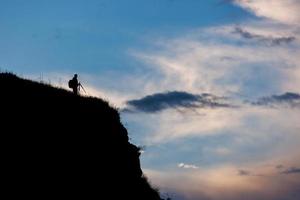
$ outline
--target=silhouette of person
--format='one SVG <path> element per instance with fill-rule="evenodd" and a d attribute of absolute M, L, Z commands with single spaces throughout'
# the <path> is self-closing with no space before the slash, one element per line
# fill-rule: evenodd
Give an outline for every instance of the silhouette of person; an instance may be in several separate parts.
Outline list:
<path fill-rule="evenodd" d="M 73 89 L 73 93 L 76 95 L 78 95 L 78 91 L 79 91 L 80 84 L 78 80 L 78 75 L 76 74 L 74 74 L 74 77 L 70 80 L 69 85 L 69 87 Z"/>

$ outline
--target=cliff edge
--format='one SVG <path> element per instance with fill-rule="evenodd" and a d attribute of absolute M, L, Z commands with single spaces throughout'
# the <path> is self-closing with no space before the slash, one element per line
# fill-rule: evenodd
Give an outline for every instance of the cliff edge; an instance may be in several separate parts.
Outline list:
<path fill-rule="evenodd" d="M 116 199 L 160 200 L 158 192 L 150 186 L 142 172 L 139 159 L 140 149 L 128 141 L 127 131 L 121 123 L 118 111 L 110 106 L 107 102 L 97 98 L 77 96 L 68 91 L 33 81 L 23 79 L 9 73 L 0 73 L 1 94 L 0 98 L 1 112 L 1 136 L 3 145 L 2 170 L 2 175 L 5 188 L 3 188 L 11 198 L 17 197 L 42 198 Z"/>

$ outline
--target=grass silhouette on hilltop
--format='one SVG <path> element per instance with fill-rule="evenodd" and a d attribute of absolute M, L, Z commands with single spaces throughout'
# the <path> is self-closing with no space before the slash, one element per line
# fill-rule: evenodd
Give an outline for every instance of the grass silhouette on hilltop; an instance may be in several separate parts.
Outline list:
<path fill-rule="evenodd" d="M 0 73 L 1 95 L 0 99 L 1 107 L 1 134 L 4 145 L 4 154 L 2 160 L 3 181 L 5 186 L 3 190 L 12 198 L 16 197 L 40 199 L 47 198 L 114 199 L 160 200 L 158 192 L 150 186 L 142 172 L 139 159 L 140 153 L 139 148 L 129 142 L 127 131 L 121 123 L 119 113 L 106 102 L 97 98 L 78 96 L 69 91 L 33 81 L 22 79 L 10 73 Z"/>

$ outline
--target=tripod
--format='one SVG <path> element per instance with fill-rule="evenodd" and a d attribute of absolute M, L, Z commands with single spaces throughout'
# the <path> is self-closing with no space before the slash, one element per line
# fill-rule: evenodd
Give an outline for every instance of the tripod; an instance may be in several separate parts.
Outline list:
<path fill-rule="evenodd" d="M 81 87 L 84 92 L 86 93 L 86 92 L 84 88 L 80 82 L 79 84 L 79 89 Z"/>

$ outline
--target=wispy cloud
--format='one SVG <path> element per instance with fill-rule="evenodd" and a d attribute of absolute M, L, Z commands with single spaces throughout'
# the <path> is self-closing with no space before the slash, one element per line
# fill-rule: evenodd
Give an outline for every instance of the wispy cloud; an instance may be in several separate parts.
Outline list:
<path fill-rule="evenodd" d="M 292 167 L 290 168 L 285 170 L 280 173 L 285 174 L 298 174 L 299 173 L 300 175 L 300 168 Z"/>
<path fill-rule="evenodd" d="M 225 98 L 220 97 L 210 94 L 203 94 L 199 95 L 186 92 L 178 91 L 171 91 L 173 92 L 158 93 L 146 96 L 140 99 L 127 101 L 128 106 L 130 107 L 126 109 L 145 112 L 156 112 L 164 110 L 170 108 L 209 108 L 230 107 L 230 105 L 226 103 L 220 101 Z"/>
<path fill-rule="evenodd" d="M 277 21 L 284 23 L 295 24 L 299 24 L 300 20 L 300 12 L 299 14 L 300 6 L 300 2 L 297 0 L 243 0 L 234 0 L 233 2 L 238 5 L 250 11 L 256 15 L 260 17 L 262 17 Z"/>
<path fill-rule="evenodd" d="M 193 94 L 202 93 L 218 94 L 222 96 L 240 95 L 256 97 L 264 95 L 264 93 L 277 93 L 285 91 L 297 91 L 300 86 L 299 57 L 300 45 L 297 39 L 299 35 L 290 27 L 282 27 L 272 23 L 267 22 L 265 23 L 254 23 L 242 24 L 238 27 L 234 24 L 193 30 L 178 38 L 170 38 L 161 39 L 154 44 L 155 51 L 150 50 L 140 51 L 131 51 L 130 53 L 147 66 L 147 68 L 156 74 L 153 86 L 158 90 L 152 92 L 168 90 L 173 91 L 186 91 Z M 265 43 L 269 45 L 256 45 L 261 43 Z M 249 42 L 251 39 L 258 42 Z M 292 45 L 283 45 L 285 44 L 294 44 Z"/>
<path fill-rule="evenodd" d="M 263 97 L 259 99 L 255 102 L 253 102 L 253 105 L 266 106 L 284 106 L 295 107 L 299 107 L 300 109 L 300 94 L 287 92 L 287 93 L 280 95 L 274 95 L 267 97 Z"/>
<path fill-rule="evenodd" d="M 199 167 L 195 165 L 191 164 L 180 163 L 176 166 L 178 166 L 178 168 L 191 169 L 198 169 Z"/>
<path fill-rule="evenodd" d="M 293 36 L 283 36 L 279 37 L 269 36 L 262 35 L 250 32 L 240 27 L 236 27 L 233 33 L 239 34 L 242 37 L 246 39 L 253 40 L 260 42 L 262 42 L 269 45 L 278 45 L 287 44 L 292 42 L 296 40 L 297 39 Z"/>

